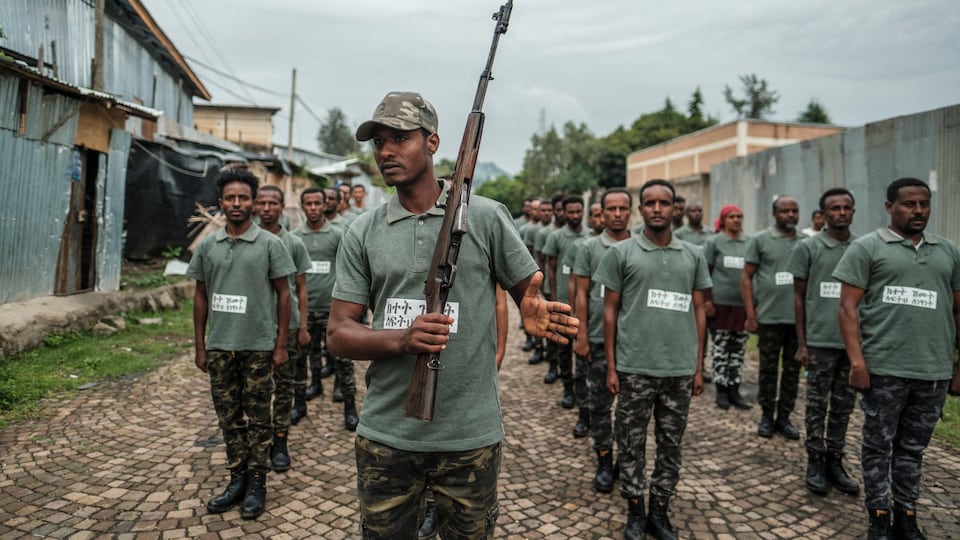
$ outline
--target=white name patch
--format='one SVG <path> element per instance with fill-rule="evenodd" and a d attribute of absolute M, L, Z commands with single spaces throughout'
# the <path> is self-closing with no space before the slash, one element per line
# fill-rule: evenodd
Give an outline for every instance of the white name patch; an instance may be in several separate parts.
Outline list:
<path fill-rule="evenodd" d="M 567 275 L 568 275 L 571 273 L 571 269 L 570 267 L 566 265 L 562 265 L 562 269 L 561 270 L 562 274 Z"/>
<path fill-rule="evenodd" d="M 316 274 L 329 274 L 331 270 L 331 265 L 330 261 L 311 261 L 311 268 L 307 270 L 307 273 Z"/>
<path fill-rule="evenodd" d="M 937 309 L 937 292 L 928 290 L 910 287 L 889 286 L 885 286 L 883 290 L 882 303 L 903 305 L 931 309 Z"/>
<path fill-rule="evenodd" d="M 384 318 L 383 329 L 405 329 L 411 326 L 416 317 L 426 312 L 426 300 L 420 299 L 388 298 L 384 310 Z M 451 333 L 457 333 L 459 320 L 459 302 L 447 302 L 445 307 L 444 314 L 454 319 L 455 322 L 451 325 Z"/>
<path fill-rule="evenodd" d="M 777 272 L 775 275 L 775 283 L 777 286 L 788 285 L 792 285 L 794 282 L 794 276 L 789 272 Z"/>
<path fill-rule="evenodd" d="M 213 293 L 210 309 L 213 311 L 228 313 L 245 314 L 247 306 L 247 297 L 240 295 L 230 295 Z"/>
<path fill-rule="evenodd" d="M 829 298 L 833 299 L 840 298 L 841 284 L 838 282 L 820 282 L 820 298 Z"/>
<path fill-rule="evenodd" d="M 722 262 L 724 268 L 743 269 L 744 267 L 744 257 L 728 256 L 724 256 Z"/>
<path fill-rule="evenodd" d="M 683 312 L 688 312 L 689 310 L 692 297 L 690 294 L 686 294 L 675 292 L 656 289 L 649 289 L 648 294 L 647 307 Z"/>

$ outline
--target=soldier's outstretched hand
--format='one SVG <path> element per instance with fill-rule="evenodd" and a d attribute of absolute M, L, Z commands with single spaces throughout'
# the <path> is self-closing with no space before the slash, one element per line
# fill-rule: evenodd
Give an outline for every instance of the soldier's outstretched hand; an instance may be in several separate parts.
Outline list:
<path fill-rule="evenodd" d="M 546 300 L 539 291 L 543 281 L 543 274 L 538 271 L 525 281 L 530 281 L 518 303 L 525 330 L 535 337 L 543 337 L 561 344 L 566 344 L 576 336 L 579 326 L 579 320 L 569 315 L 572 311 L 572 307 L 565 303 Z"/>

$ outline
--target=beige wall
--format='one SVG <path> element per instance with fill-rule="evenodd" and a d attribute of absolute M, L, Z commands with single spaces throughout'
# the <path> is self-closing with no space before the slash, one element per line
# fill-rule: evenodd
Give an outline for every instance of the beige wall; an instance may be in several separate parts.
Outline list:
<path fill-rule="evenodd" d="M 271 148 L 273 144 L 272 137 L 273 133 L 272 116 L 276 111 L 271 108 L 253 108 L 194 106 L 194 119 L 195 129 L 238 144 L 253 145 Z"/>

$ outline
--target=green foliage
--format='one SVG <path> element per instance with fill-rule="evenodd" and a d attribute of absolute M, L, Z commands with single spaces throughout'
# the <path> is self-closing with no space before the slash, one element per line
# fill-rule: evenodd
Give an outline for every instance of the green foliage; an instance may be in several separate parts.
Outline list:
<path fill-rule="evenodd" d="M 445 157 L 434 163 L 434 172 L 437 177 L 450 176 L 454 175 L 456 162 L 450 159 Z"/>
<path fill-rule="evenodd" d="M 1 52 L 0 53 L 0 60 L 4 60 L 8 61 L 13 59 L 11 57 Z M 6 36 L 2 27 L 0 27 L 0 39 L 4 39 L 7 37 Z"/>
<path fill-rule="evenodd" d="M 935 435 L 940 439 L 946 441 L 953 446 L 960 449 L 960 397 L 952 396 L 948 396 L 945 402 L 942 419 L 935 427 Z"/>
<path fill-rule="evenodd" d="M 813 98 L 808 104 L 805 110 L 798 115 L 797 121 L 803 123 L 813 123 L 830 124 L 831 120 L 825 108 L 817 99 Z"/>
<path fill-rule="evenodd" d="M 522 209 L 522 203 L 523 199 L 526 195 L 527 186 L 523 183 L 507 176 L 502 176 L 484 183 L 474 192 L 478 195 L 496 200 L 504 204 L 513 215 L 519 215 Z"/>
<path fill-rule="evenodd" d="M 95 337 L 88 332 L 46 337 L 42 347 L 0 360 L 0 429 L 9 423 L 35 417 L 40 399 L 59 392 L 73 391 L 83 384 L 141 372 L 188 353 L 192 347 L 192 303 L 184 302 L 179 309 L 158 314 L 151 313 L 133 314 L 127 317 L 127 329 L 111 336 Z M 164 321 L 159 325 L 138 325 L 135 321 L 140 317 L 159 317 Z"/>
<path fill-rule="evenodd" d="M 168 243 L 161 254 L 162 258 L 166 260 L 171 260 L 179 258 L 182 252 L 182 247 L 178 246 L 172 246 Z"/>
<path fill-rule="evenodd" d="M 320 150 L 327 153 L 343 156 L 353 155 L 359 151 L 360 147 L 353 131 L 348 124 L 345 113 L 339 108 L 335 106 L 328 111 L 326 121 L 320 126 L 317 138 Z"/>
<path fill-rule="evenodd" d="M 756 74 L 739 75 L 742 87 L 743 97 L 735 97 L 729 85 L 725 85 L 724 98 L 736 113 L 738 118 L 759 119 L 767 119 L 774 113 L 773 106 L 780 98 L 779 93 L 771 88 L 766 80 L 758 78 Z"/>
<path fill-rule="evenodd" d="M 164 275 L 162 271 L 159 271 L 133 278 L 123 278 L 121 281 L 122 286 L 132 286 L 139 289 L 151 289 L 163 286 L 172 283 L 171 279 L 167 276 Z"/>

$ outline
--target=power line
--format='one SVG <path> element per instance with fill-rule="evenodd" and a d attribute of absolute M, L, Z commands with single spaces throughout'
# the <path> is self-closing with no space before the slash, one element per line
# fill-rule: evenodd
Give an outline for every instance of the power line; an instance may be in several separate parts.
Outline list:
<path fill-rule="evenodd" d="M 197 59 L 191 57 L 187 55 L 183 55 L 185 59 L 219 75 L 241 84 L 249 88 L 278 97 L 285 97 L 289 94 L 282 93 L 262 87 L 251 84 L 246 81 L 219 70 Z"/>
<path fill-rule="evenodd" d="M 311 116 L 320 123 L 323 124 L 325 121 L 318 116 L 302 98 L 298 95 L 295 96 L 296 100 L 304 107 Z"/>

